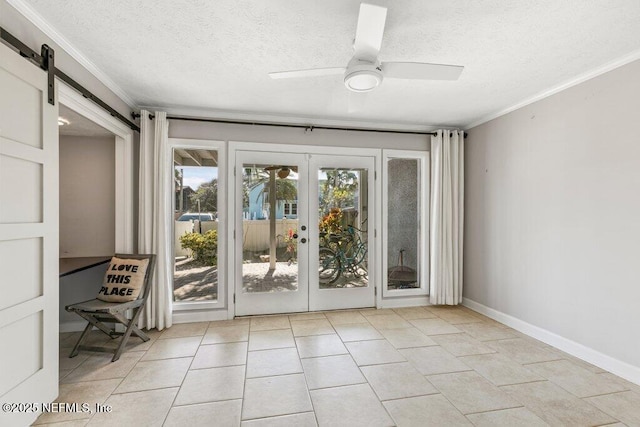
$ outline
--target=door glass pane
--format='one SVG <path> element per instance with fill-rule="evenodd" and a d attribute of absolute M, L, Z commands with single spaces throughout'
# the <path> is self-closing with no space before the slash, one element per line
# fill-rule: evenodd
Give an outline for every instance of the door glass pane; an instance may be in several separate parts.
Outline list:
<path fill-rule="evenodd" d="M 243 257 L 242 273 L 243 279 L 243 293 L 294 291 L 298 290 L 297 240 L 298 222 L 297 210 L 298 194 L 298 170 L 296 166 L 260 164 L 243 164 L 243 209 L 242 213 L 243 229 L 242 233 Z"/>
<path fill-rule="evenodd" d="M 419 159 L 402 159 L 398 158 L 389 160 L 387 167 L 388 179 L 388 203 L 387 212 L 388 222 L 387 243 L 388 263 L 387 267 L 388 289 L 410 289 L 419 287 L 418 279 L 419 239 L 419 199 L 420 195 L 419 182 Z"/>
<path fill-rule="evenodd" d="M 179 148 L 173 151 L 174 169 L 174 192 L 172 196 L 174 201 L 174 297 L 174 301 L 215 301 L 218 297 L 218 219 L 218 152 L 214 150 L 190 149 Z"/>
<path fill-rule="evenodd" d="M 368 260 L 368 198 L 367 177 L 368 171 L 364 169 L 345 169 L 323 168 L 318 171 L 319 193 L 319 267 L 318 276 L 321 289 L 360 287 L 368 286 L 367 264 Z"/>

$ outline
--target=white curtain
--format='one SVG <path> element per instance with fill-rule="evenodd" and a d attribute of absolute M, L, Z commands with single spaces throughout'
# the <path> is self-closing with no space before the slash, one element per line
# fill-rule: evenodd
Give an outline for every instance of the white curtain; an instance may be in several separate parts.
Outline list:
<path fill-rule="evenodd" d="M 172 291 L 169 286 L 172 272 L 171 267 L 171 221 L 172 215 L 170 203 L 172 172 L 168 148 L 168 123 L 165 112 L 154 112 L 155 119 L 151 120 L 148 111 L 141 110 L 139 193 L 139 224 L 138 239 L 139 253 L 156 253 L 157 260 L 150 295 L 140 320 L 140 327 L 163 329 L 172 326 Z"/>
<path fill-rule="evenodd" d="M 430 285 L 430 303 L 435 304 L 457 305 L 462 302 L 463 268 L 464 170 L 464 132 L 460 131 L 440 130 L 431 139 L 432 186 L 431 197 Z"/>

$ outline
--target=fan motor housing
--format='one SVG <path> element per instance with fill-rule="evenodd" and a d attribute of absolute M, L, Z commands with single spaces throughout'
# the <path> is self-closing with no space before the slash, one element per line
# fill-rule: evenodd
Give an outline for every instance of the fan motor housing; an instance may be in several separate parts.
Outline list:
<path fill-rule="evenodd" d="M 354 58 L 349 63 L 345 72 L 344 79 L 344 83 L 347 88 L 348 89 L 355 92 L 365 92 L 373 90 L 383 82 L 383 75 L 379 61 L 376 60 L 375 62 Z"/>

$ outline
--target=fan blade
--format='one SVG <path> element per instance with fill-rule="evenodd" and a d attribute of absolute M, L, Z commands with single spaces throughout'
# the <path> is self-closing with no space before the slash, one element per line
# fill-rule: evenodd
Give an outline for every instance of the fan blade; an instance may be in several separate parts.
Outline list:
<path fill-rule="evenodd" d="M 375 61 L 380 51 L 385 25 L 387 9 L 383 7 L 364 3 L 361 3 L 360 8 L 354 45 L 354 58 L 363 59 L 371 61 Z"/>
<path fill-rule="evenodd" d="M 299 70 L 276 72 L 272 72 L 268 75 L 273 79 L 296 78 L 310 77 L 342 74 L 346 71 L 344 67 L 334 67 L 332 68 L 323 68 L 313 69 Z"/>
<path fill-rule="evenodd" d="M 383 62 L 381 65 L 383 72 L 385 78 L 413 79 L 428 80 L 457 80 L 465 67 L 462 66 L 424 63 L 404 62 Z"/>

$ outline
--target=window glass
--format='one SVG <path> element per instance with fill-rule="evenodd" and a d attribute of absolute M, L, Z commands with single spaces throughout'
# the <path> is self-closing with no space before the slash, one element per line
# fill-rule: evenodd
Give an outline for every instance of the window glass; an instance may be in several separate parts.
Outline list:
<path fill-rule="evenodd" d="M 216 301 L 218 297 L 218 223 L 217 219 L 218 207 L 218 152 L 214 150 L 175 148 L 174 153 L 174 267 L 174 301 Z"/>
<path fill-rule="evenodd" d="M 419 288 L 419 266 L 418 259 L 420 259 L 419 246 L 419 214 L 420 197 L 419 190 L 419 159 L 409 159 L 393 158 L 388 161 L 387 169 L 388 177 L 388 204 L 387 261 L 387 288 L 391 290 L 396 289 L 408 289 Z"/>

